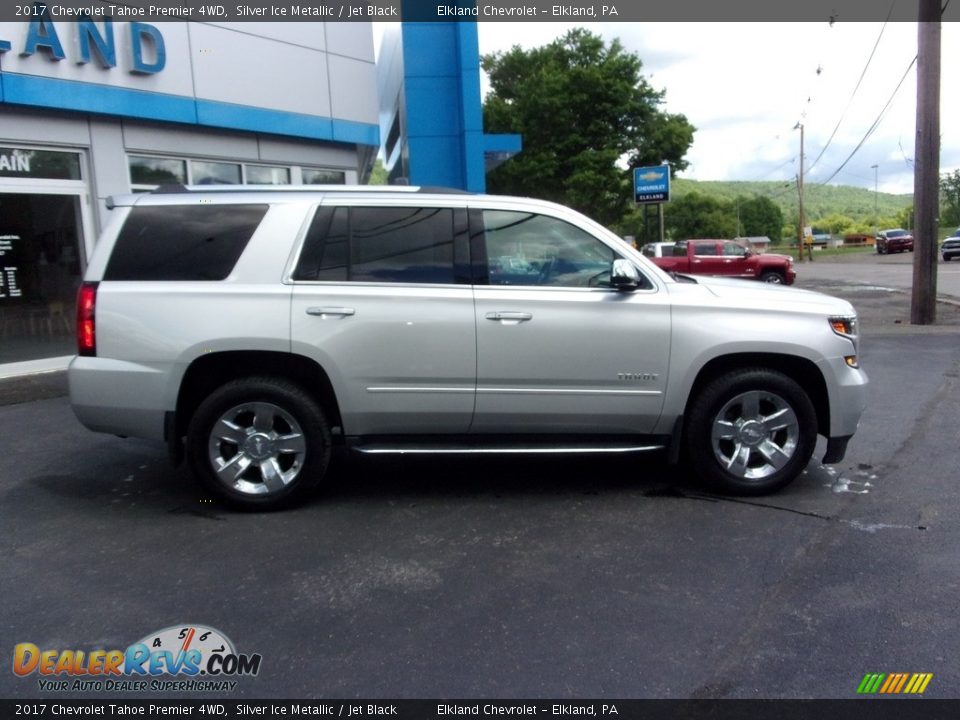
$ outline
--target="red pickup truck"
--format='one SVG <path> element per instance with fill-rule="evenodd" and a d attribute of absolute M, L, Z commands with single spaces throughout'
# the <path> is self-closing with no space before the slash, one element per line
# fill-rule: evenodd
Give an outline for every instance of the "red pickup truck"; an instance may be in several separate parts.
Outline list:
<path fill-rule="evenodd" d="M 666 271 L 691 274 L 702 274 L 753 279 L 776 284 L 793 284 L 796 276 L 790 256 L 775 254 L 758 254 L 734 241 L 726 240 L 697 240 L 677 241 L 672 249 L 672 253 L 650 258 L 653 262 Z"/>

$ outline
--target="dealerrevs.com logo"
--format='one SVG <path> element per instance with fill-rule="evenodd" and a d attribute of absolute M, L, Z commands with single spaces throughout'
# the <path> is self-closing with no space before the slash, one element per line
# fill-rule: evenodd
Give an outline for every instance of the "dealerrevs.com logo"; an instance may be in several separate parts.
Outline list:
<path fill-rule="evenodd" d="M 185 624 L 169 627 L 149 635 L 124 649 L 97 650 L 43 649 L 28 641 L 14 646 L 13 672 L 24 679 L 37 674 L 38 690 L 48 692 L 75 691 L 135 692 L 143 691 L 233 691 L 239 682 L 233 678 L 258 675 L 262 658 L 260 654 L 239 654 L 230 639 L 216 629 L 206 626 Z"/>

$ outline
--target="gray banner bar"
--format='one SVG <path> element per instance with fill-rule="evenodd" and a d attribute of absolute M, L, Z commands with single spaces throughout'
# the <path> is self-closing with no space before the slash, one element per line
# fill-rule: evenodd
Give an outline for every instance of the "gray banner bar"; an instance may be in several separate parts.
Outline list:
<path fill-rule="evenodd" d="M 682 21 L 716 22 L 801 21 L 824 22 L 883 21 L 889 12 L 891 21 L 916 21 L 917 6 L 911 2 L 886 3 L 857 0 L 700 0 L 604 0 L 600 2 L 557 2 L 553 0 L 524 0 L 474 3 L 460 0 L 445 3 L 438 0 L 374 0 L 367 2 L 339 2 L 331 0 L 245 0 L 241 2 L 217 0 L 127 0 L 121 3 L 98 0 L 51 0 L 47 2 L 5 2 L 0 10 L 0 21 L 53 21 L 104 20 L 149 22 L 190 21 L 262 21 L 289 22 L 316 21 L 339 22 L 343 21 L 500 22 L 637 22 Z M 960 2 L 948 4 L 942 20 L 960 20 Z M 717 32 L 723 34 L 723 25 L 717 25 Z"/>

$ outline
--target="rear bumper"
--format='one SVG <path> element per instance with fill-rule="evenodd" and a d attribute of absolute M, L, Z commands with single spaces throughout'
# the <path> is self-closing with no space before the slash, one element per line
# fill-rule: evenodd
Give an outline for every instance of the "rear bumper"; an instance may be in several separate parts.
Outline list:
<path fill-rule="evenodd" d="M 164 440 L 164 421 L 166 409 L 163 402 L 166 375 L 154 368 L 128 362 L 102 358 L 77 356 L 68 367 L 69 392 L 72 408 L 79 421 L 91 430 L 119 435 L 159 440 Z"/>

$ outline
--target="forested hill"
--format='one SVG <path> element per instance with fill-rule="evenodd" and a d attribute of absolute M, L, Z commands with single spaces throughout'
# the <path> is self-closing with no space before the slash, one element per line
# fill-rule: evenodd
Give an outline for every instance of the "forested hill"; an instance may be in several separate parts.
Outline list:
<path fill-rule="evenodd" d="M 884 193 L 857 187 L 807 184 L 804 189 L 805 215 L 809 222 L 832 215 L 843 215 L 860 222 L 875 216 L 875 201 L 879 217 L 893 217 L 912 204 L 912 194 L 898 195 Z M 794 217 L 798 211 L 798 194 L 795 182 L 779 181 L 698 181 L 675 177 L 672 181 L 672 194 L 676 199 L 693 192 L 729 202 L 737 198 L 758 196 L 767 197 L 777 203 L 786 218 Z"/>

